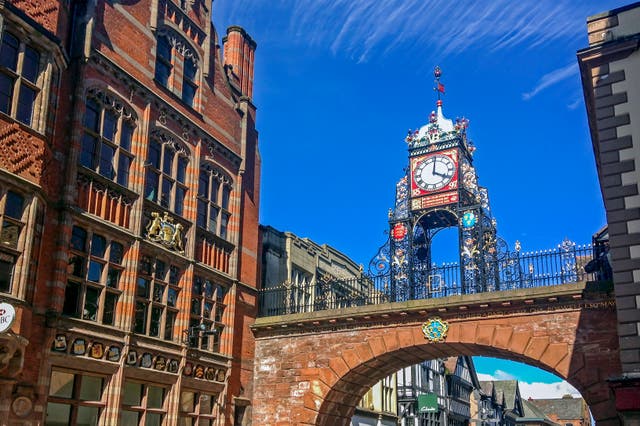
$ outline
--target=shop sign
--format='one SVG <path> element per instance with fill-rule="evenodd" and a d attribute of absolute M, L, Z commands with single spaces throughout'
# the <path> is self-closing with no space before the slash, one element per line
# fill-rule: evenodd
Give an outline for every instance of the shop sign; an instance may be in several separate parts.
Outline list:
<path fill-rule="evenodd" d="M 433 393 L 429 393 L 427 394 L 422 394 L 418 395 L 418 408 L 420 413 L 434 413 L 439 411 L 438 403 L 437 398 L 437 394 Z"/>
<path fill-rule="evenodd" d="M 10 304 L 2 302 L 4 303 L 0 303 L 0 333 L 4 333 L 10 329 L 12 325 L 16 315 L 14 307 Z"/>

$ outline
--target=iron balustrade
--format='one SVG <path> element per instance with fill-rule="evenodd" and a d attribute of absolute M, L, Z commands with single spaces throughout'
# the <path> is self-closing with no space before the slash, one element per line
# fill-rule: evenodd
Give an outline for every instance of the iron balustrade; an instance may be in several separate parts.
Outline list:
<path fill-rule="evenodd" d="M 573 282 L 611 280 L 611 271 L 605 256 L 594 259 L 592 245 L 561 245 L 554 249 L 524 253 L 517 251 L 508 253 L 485 263 L 482 269 L 491 273 L 477 274 L 470 281 L 458 263 L 433 265 L 425 270 L 414 270 L 413 280 L 395 280 L 390 271 L 380 275 L 363 275 L 359 277 L 318 279 L 313 282 L 304 284 L 284 283 L 278 286 L 261 289 L 259 293 L 259 316 L 264 317 L 396 302 L 401 301 L 446 297 L 456 295 L 523 289 L 559 285 Z"/>

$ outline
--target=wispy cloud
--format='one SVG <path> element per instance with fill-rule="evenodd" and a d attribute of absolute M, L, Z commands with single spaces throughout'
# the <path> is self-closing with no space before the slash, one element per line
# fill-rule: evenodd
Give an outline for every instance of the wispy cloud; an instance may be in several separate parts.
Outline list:
<path fill-rule="evenodd" d="M 534 88 L 530 91 L 522 95 L 523 100 L 529 100 L 542 91 L 572 76 L 577 75 L 578 71 L 578 67 L 577 63 L 573 63 L 566 66 L 552 71 L 542 76 Z"/>
<path fill-rule="evenodd" d="M 548 383 L 536 382 L 530 383 L 522 381 L 519 381 L 519 387 L 522 398 L 527 399 L 539 399 L 560 398 L 568 394 L 574 397 L 581 397 L 580 393 L 566 381 L 560 381 L 553 383 Z M 478 374 L 478 379 L 482 381 L 509 380 L 515 380 L 516 377 L 508 373 L 498 370 L 492 375 L 484 374 Z"/>
<path fill-rule="evenodd" d="M 261 41 L 273 35 L 272 42 L 277 42 L 277 37 L 283 38 L 287 43 L 296 42 L 315 48 L 329 49 L 333 54 L 350 56 L 358 61 L 366 61 L 399 49 L 411 48 L 415 54 L 436 53 L 441 57 L 450 54 L 463 53 L 470 50 L 493 50 L 513 48 L 530 48 L 582 36 L 585 31 L 585 17 L 594 11 L 589 1 L 577 3 L 572 0 L 544 0 L 516 2 L 509 0 L 494 0 L 490 2 L 467 0 L 452 2 L 448 0 L 276 0 L 270 1 L 235 0 L 214 2 L 214 14 L 227 22 L 258 23 L 264 34 L 256 34 Z"/>

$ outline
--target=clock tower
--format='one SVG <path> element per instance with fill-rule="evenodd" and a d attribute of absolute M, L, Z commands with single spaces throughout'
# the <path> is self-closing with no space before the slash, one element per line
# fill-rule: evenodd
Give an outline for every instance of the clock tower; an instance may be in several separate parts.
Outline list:
<path fill-rule="evenodd" d="M 396 184 L 396 199 L 394 208 L 389 211 L 389 238 L 370 265 L 371 273 L 389 276 L 388 290 L 395 301 L 488 291 L 498 288 L 499 277 L 497 268 L 499 253 L 507 247 L 496 235 L 496 224 L 491 215 L 487 190 L 479 185 L 473 161 L 474 146 L 467 136 L 468 120 L 464 119 L 449 120 L 444 116 L 441 95 L 444 91 L 444 85 L 440 82 L 441 70 L 437 66 L 434 71 L 437 95 L 436 110 L 431 112 L 428 123 L 414 131 L 410 130 L 405 139 L 408 146 L 408 166 L 405 176 Z M 439 231 L 452 227 L 458 228 L 459 266 L 437 266 L 432 263 L 432 240 Z"/>

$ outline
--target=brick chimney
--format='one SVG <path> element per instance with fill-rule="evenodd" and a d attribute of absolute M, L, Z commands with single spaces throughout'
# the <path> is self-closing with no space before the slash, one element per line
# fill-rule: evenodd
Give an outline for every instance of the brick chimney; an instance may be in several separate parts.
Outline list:
<path fill-rule="evenodd" d="M 236 26 L 232 26 L 227 29 L 227 35 L 223 38 L 224 50 L 224 64 L 232 67 L 233 74 L 237 77 L 242 94 L 252 99 L 254 68 L 254 54 L 257 44 L 242 27 Z"/>

